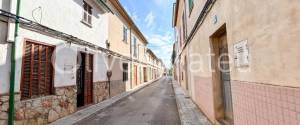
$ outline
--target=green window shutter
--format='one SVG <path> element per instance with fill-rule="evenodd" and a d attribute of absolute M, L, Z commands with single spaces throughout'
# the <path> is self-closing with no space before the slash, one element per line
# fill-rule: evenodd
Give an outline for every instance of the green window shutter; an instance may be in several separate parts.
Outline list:
<path fill-rule="evenodd" d="M 194 4 L 194 0 L 189 0 L 189 9 L 190 13 L 193 8 Z"/>

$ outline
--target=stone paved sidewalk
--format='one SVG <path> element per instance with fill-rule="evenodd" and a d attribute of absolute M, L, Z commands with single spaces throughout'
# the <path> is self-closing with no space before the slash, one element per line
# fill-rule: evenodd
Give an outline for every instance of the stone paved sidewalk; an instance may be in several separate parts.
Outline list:
<path fill-rule="evenodd" d="M 87 118 L 89 118 L 89 116 L 96 114 L 99 112 L 100 112 L 116 103 L 129 96 L 146 87 L 152 83 L 153 83 L 161 78 L 158 78 L 158 79 L 145 83 L 142 85 L 130 91 L 125 92 L 117 96 L 113 97 L 110 99 L 104 101 L 100 103 L 93 105 L 70 115 L 56 121 L 48 125 L 73 125 Z"/>
<path fill-rule="evenodd" d="M 181 125 L 212 125 L 205 115 L 203 114 L 189 97 L 189 96 L 185 94 L 185 93 L 182 89 L 177 82 L 174 81 L 172 82 L 176 98 L 177 107 L 178 109 L 181 122 Z"/>

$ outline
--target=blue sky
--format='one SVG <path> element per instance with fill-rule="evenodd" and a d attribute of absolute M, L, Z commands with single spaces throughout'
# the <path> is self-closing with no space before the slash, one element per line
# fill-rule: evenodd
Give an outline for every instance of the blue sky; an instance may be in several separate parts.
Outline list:
<path fill-rule="evenodd" d="M 158 57 L 162 59 L 166 66 L 168 67 L 170 66 L 170 62 L 172 50 L 172 45 L 174 41 L 172 25 L 172 11 L 174 0 L 119 0 L 141 31 L 147 39 L 149 43 L 148 46 Z"/>

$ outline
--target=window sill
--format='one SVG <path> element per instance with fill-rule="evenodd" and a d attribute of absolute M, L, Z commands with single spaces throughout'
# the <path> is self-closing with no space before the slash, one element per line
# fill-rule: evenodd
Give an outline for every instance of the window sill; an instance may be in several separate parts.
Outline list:
<path fill-rule="evenodd" d="M 128 44 L 127 40 L 123 40 L 122 39 L 123 43 Z"/>
<path fill-rule="evenodd" d="M 82 23 L 87 26 L 91 28 L 92 28 L 92 24 L 90 24 L 83 20 L 81 20 L 81 24 Z"/>

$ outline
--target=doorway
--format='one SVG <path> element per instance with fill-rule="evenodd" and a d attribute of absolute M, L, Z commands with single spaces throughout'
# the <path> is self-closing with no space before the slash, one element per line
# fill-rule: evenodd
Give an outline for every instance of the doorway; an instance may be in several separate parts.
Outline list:
<path fill-rule="evenodd" d="M 143 69 L 144 78 L 144 82 L 147 82 L 147 78 L 148 80 L 147 75 L 147 70 L 145 66 Z"/>
<path fill-rule="evenodd" d="M 185 55 L 184 62 L 184 74 L 185 72 L 184 76 L 185 80 L 184 78 L 185 82 L 186 90 L 189 91 L 189 87 L 188 78 L 188 65 L 187 58 Z"/>
<path fill-rule="evenodd" d="M 77 87 L 77 107 L 82 107 L 93 103 L 93 55 L 80 52 L 78 57 L 77 60 L 77 67 L 78 65 L 77 72 L 77 77 L 76 81 Z"/>
<path fill-rule="evenodd" d="M 137 75 L 137 67 L 138 66 L 134 65 L 134 85 L 137 86 L 137 80 L 138 82 Z"/>
<path fill-rule="evenodd" d="M 223 26 L 218 32 L 213 35 L 212 40 L 212 48 L 214 55 L 212 58 L 212 65 L 214 70 L 213 74 L 214 90 L 215 101 L 216 117 L 220 123 L 227 125 L 233 125 L 233 114 L 232 95 L 231 88 L 230 69 L 229 60 L 227 39 L 226 26 Z"/>

